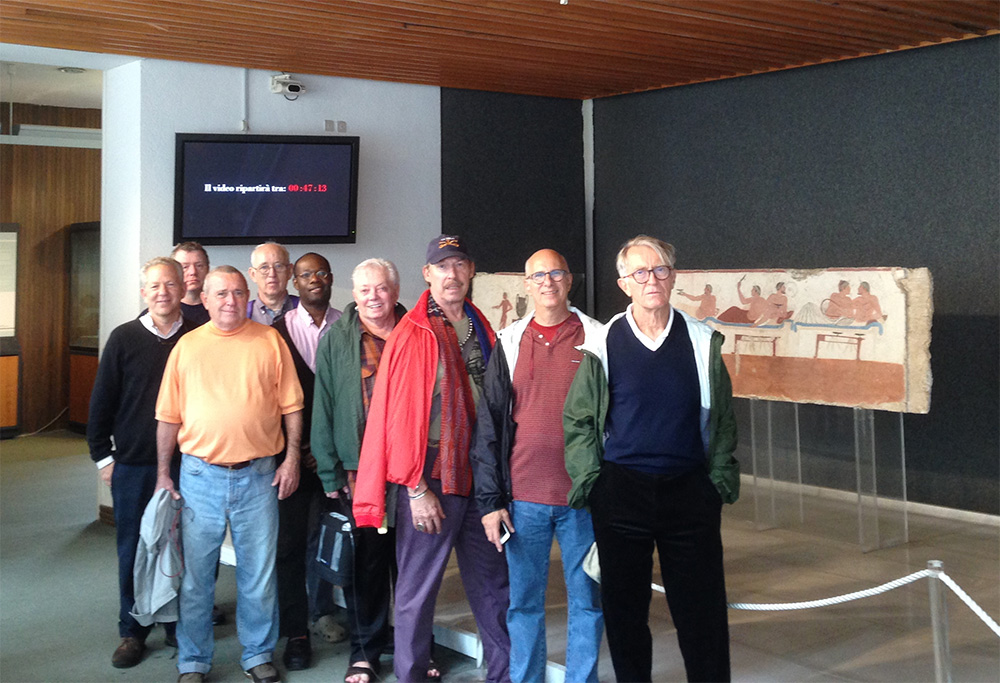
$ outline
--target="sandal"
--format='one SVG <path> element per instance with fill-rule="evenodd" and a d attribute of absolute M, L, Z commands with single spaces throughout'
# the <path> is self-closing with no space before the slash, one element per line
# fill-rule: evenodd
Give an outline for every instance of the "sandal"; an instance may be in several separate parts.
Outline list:
<path fill-rule="evenodd" d="M 442 673 L 436 664 L 432 659 L 428 667 L 426 679 L 429 682 L 435 683 L 441 681 L 442 677 Z"/>
<path fill-rule="evenodd" d="M 368 676 L 368 683 L 374 683 L 381 680 L 374 667 L 366 666 L 350 665 L 347 670 L 344 677 L 345 683 L 347 683 L 347 679 L 353 676 L 361 675 Z"/>

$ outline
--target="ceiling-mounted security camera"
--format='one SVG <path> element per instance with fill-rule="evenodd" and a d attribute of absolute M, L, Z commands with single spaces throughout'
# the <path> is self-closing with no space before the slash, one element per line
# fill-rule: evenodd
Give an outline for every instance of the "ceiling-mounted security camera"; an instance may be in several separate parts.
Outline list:
<path fill-rule="evenodd" d="M 299 95 L 305 92 L 305 88 L 301 82 L 294 79 L 290 73 L 271 76 L 271 83 L 270 87 L 272 92 L 277 94 L 292 95 Z"/>

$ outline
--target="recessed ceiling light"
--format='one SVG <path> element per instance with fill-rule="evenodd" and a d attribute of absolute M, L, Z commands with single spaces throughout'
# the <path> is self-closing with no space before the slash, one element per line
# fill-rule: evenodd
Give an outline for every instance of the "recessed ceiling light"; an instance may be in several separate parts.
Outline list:
<path fill-rule="evenodd" d="M 68 74 L 80 74 L 85 73 L 86 69 L 75 67 L 59 67 L 58 70 L 63 73 Z"/>

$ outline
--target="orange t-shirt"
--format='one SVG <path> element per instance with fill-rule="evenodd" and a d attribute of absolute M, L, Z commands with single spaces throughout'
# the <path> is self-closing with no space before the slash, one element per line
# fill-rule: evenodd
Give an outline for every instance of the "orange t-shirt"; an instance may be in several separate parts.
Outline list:
<path fill-rule="evenodd" d="M 289 350 L 277 332 L 269 327 L 249 320 L 234 331 L 221 331 L 210 321 L 181 338 L 169 356 L 159 391 L 155 415 L 157 420 L 181 425 L 178 440 L 181 452 L 196 456 L 211 464 L 233 464 L 279 453 L 284 447 L 281 416 L 304 409 L 303 394 Z"/>

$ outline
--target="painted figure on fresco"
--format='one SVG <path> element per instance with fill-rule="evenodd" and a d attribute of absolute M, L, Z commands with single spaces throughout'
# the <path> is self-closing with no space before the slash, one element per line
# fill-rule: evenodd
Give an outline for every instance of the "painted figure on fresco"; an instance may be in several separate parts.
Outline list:
<path fill-rule="evenodd" d="M 513 309 L 513 305 L 509 300 L 507 292 L 503 292 L 502 297 L 502 301 L 497 305 L 492 307 L 495 309 L 501 309 L 501 318 L 499 324 L 499 329 L 502 329 L 507 326 L 507 313 Z"/>
<path fill-rule="evenodd" d="M 714 316 L 719 312 L 716 303 L 716 296 L 712 293 L 713 289 L 711 284 L 706 284 L 702 295 L 691 295 L 686 293 L 678 288 L 677 293 L 692 301 L 699 301 L 700 303 L 695 313 L 695 317 L 701 320 Z"/>
<path fill-rule="evenodd" d="M 786 287 L 784 282 L 779 282 L 776 286 L 776 291 L 767 298 L 767 302 L 768 308 L 762 317 L 756 320 L 755 325 L 765 324 L 772 321 L 779 324 L 792 317 L 793 312 L 788 310 L 788 299 L 786 293 Z"/>
<path fill-rule="evenodd" d="M 838 291 L 830 295 L 830 297 L 821 304 L 822 311 L 829 319 L 836 320 L 842 318 L 848 318 L 853 319 L 855 316 L 855 308 L 854 303 L 850 295 L 850 286 L 847 280 L 841 280 L 838 284 Z"/>
<path fill-rule="evenodd" d="M 883 314 L 877 297 L 870 292 L 870 287 L 869 283 L 864 281 L 859 284 L 857 291 L 858 295 L 853 302 L 855 323 L 864 324 L 883 321 L 887 319 L 887 315 Z"/>
<path fill-rule="evenodd" d="M 755 324 L 768 310 L 768 301 L 761 296 L 761 290 L 759 285 L 752 285 L 750 297 L 745 297 L 742 292 L 741 285 L 746 276 L 745 275 L 737 282 L 737 292 L 742 304 L 749 306 L 746 310 L 736 306 L 731 307 L 718 316 L 718 320 L 722 322 L 745 324 Z"/>

